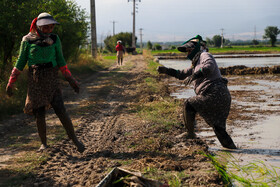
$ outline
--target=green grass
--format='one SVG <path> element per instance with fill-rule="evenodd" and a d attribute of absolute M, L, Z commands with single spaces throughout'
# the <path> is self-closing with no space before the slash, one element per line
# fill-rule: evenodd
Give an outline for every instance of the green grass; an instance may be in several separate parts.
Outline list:
<path fill-rule="evenodd" d="M 177 115 L 177 111 L 180 110 L 181 106 L 181 102 L 180 101 L 176 101 L 173 99 L 169 97 L 163 98 L 160 96 L 164 85 L 165 84 L 156 79 L 158 74 L 157 70 L 155 69 L 160 65 L 156 62 L 151 61 L 153 60 L 148 60 L 148 66 L 146 72 L 147 72 L 152 75 L 150 76 L 145 78 L 144 81 L 143 85 L 138 85 L 143 89 L 147 89 L 147 94 L 148 92 L 151 97 L 156 97 L 154 101 L 152 102 L 145 102 L 140 105 L 136 106 L 136 111 L 140 117 L 151 122 L 155 124 L 160 124 L 164 126 L 164 128 L 169 129 L 174 125 L 178 125 Z"/>
<path fill-rule="evenodd" d="M 160 64 L 151 60 L 148 62 L 148 67 L 146 71 L 147 72 L 151 74 L 152 75 L 158 75 L 157 68 L 159 65 Z"/>
<path fill-rule="evenodd" d="M 181 103 L 179 102 L 175 102 L 174 100 L 165 98 L 165 100 L 146 103 L 141 106 L 138 106 L 138 113 L 140 117 L 157 124 L 161 124 L 165 125 L 168 130 L 172 125 L 176 125 L 178 124 L 177 115 L 176 111 L 179 110 Z"/>
<path fill-rule="evenodd" d="M 104 56 L 102 57 L 106 60 L 116 60 L 117 59 L 116 55 L 112 56 L 114 55 L 110 56 Z"/>
<path fill-rule="evenodd" d="M 209 48 L 210 53 L 215 54 L 235 53 L 237 54 L 240 53 L 280 53 L 280 47 L 263 47 L 245 46 L 240 47 L 238 46 L 233 46 L 235 47 L 215 48 Z"/>

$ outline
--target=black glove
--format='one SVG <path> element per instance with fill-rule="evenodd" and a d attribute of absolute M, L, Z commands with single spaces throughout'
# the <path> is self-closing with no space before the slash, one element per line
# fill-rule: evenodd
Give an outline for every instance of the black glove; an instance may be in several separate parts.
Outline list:
<path fill-rule="evenodd" d="M 198 71 L 194 73 L 188 77 L 187 77 L 185 81 L 184 80 L 185 85 L 188 85 L 193 81 L 201 77 L 203 77 L 203 74 L 201 70 Z"/>
<path fill-rule="evenodd" d="M 13 90 L 12 86 L 7 85 L 6 90 L 6 92 L 10 98 L 13 94 Z"/>
<path fill-rule="evenodd" d="M 157 69 L 157 71 L 161 74 L 166 74 L 168 69 L 169 68 L 167 68 L 163 66 L 159 66 Z"/>

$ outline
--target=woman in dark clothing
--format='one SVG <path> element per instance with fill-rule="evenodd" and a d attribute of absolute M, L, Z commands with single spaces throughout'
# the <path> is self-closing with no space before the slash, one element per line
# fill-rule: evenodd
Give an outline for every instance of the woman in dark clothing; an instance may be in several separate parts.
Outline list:
<path fill-rule="evenodd" d="M 30 32 L 22 39 L 19 56 L 14 68 L 13 68 L 6 90 L 9 96 L 13 95 L 12 91 L 14 86 L 14 83 L 27 63 L 29 68 L 28 79 L 28 89 L 25 107 L 24 108 L 24 112 L 28 114 L 32 114 L 36 117 L 36 122 L 39 135 L 42 144 L 39 150 L 43 150 L 47 148 L 46 130 L 45 111 L 51 107 L 52 107 L 63 125 L 69 137 L 76 146 L 79 152 L 83 152 L 85 148 L 83 144 L 78 140 L 75 134 L 72 122 L 65 109 L 61 91 L 59 87 L 58 76 L 58 71 L 59 69 L 77 94 L 79 91 L 79 86 L 77 82 L 73 77 L 67 66 L 62 53 L 61 44 L 59 37 L 52 33 L 55 25 L 59 24 L 49 13 L 41 13 L 38 17 L 33 20 L 30 28 Z"/>
<path fill-rule="evenodd" d="M 197 112 L 202 116 L 209 126 L 213 128 L 216 135 L 223 147 L 233 149 L 237 149 L 231 138 L 226 131 L 226 120 L 230 111 L 231 101 L 231 96 L 227 86 L 227 79 L 221 77 L 220 71 L 213 56 L 209 53 L 205 43 L 200 35 L 197 36 L 185 42 L 182 46 L 178 47 L 178 50 L 182 52 L 187 52 L 188 56 L 187 56 L 192 62 L 192 66 L 182 71 L 162 66 L 158 67 L 158 72 L 166 74 L 182 80 L 187 79 L 184 81 L 187 85 L 194 81 L 194 87 L 196 96 L 187 99 L 184 104 L 184 120 L 188 133 L 187 138 L 195 138 L 194 125 L 195 127 L 195 116 Z"/>

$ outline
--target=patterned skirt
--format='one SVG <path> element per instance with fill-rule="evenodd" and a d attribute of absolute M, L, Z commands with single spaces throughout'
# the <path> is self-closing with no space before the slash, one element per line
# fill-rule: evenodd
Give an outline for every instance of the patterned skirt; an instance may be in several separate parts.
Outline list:
<path fill-rule="evenodd" d="M 24 113 L 29 114 L 33 114 L 33 110 L 45 106 L 47 110 L 48 109 L 52 106 L 50 104 L 53 99 L 54 95 L 58 92 L 60 92 L 58 78 L 58 68 L 56 67 L 41 68 L 37 66 L 31 66 L 30 68 L 29 66 L 28 81 L 28 87 L 26 100 L 24 109 Z"/>
<path fill-rule="evenodd" d="M 201 93 L 200 93 L 196 96 L 187 99 L 186 102 L 188 102 L 211 127 L 220 127 L 225 129 L 226 124 L 226 120 L 229 114 L 231 103 L 231 96 L 226 84 L 222 81 L 216 81 L 210 85 Z"/>
<path fill-rule="evenodd" d="M 124 55 L 123 51 L 117 51 L 117 55 L 118 59 L 119 59 L 123 58 L 123 53 Z"/>

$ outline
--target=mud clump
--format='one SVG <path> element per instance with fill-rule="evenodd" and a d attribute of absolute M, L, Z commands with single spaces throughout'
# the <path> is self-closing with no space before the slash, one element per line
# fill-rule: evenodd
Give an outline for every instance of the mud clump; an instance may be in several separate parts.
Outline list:
<path fill-rule="evenodd" d="M 264 67 L 249 67 L 242 65 L 238 66 L 236 66 L 224 67 L 219 68 L 220 70 L 222 75 L 245 75 L 254 74 L 258 75 L 263 74 L 280 74 L 280 66 Z"/>

